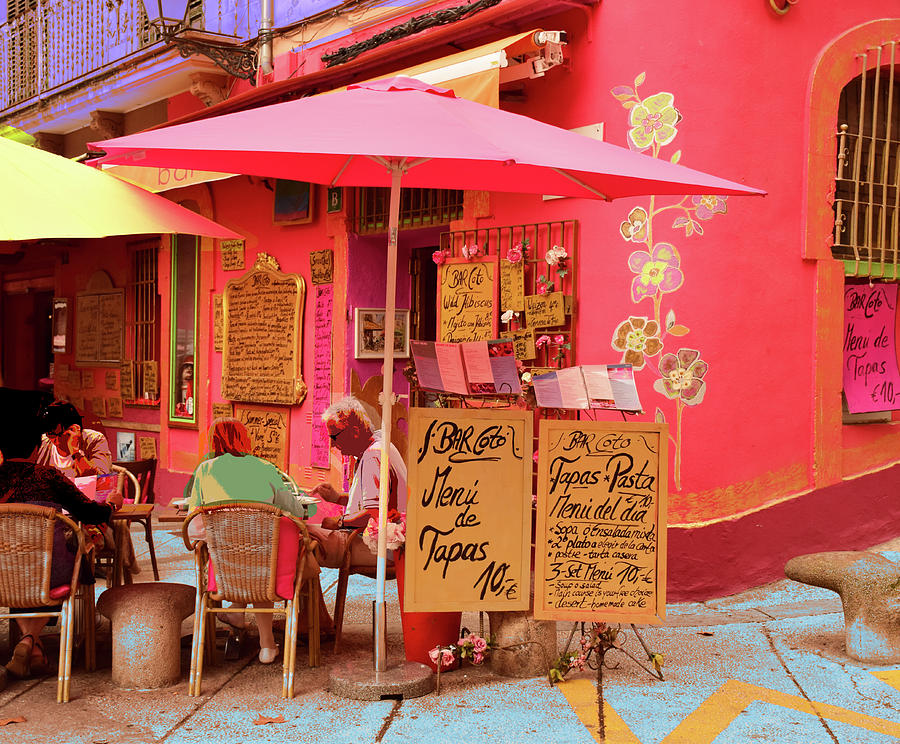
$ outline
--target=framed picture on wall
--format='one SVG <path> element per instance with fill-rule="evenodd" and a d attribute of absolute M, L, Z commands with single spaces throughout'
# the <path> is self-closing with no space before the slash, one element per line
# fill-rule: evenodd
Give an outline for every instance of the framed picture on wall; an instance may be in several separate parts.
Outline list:
<path fill-rule="evenodd" d="M 275 224 L 302 224 L 311 222 L 313 213 L 313 199 L 314 189 L 310 183 L 283 179 L 276 179 L 274 202 L 274 211 L 273 220 Z"/>
<path fill-rule="evenodd" d="M 135 434 L 132 432 L 120 432 L 116 432 L 116 460 L 130 462 L 135 460 Z"/>
<path fill-rule="evenodd" d="M 68 347 L 68 298 L 57 298 L 52 299 L 52 353 L 57 354 L 63 354 L 67 353 Z"/>
<path fill-rule="evenodd" d="M 355 357 L 359 359 L 370 358 L 382 358 L 384 350 L 385 327 L 384 329 L 385 310 L 376 308 L 356 308 L 354 316 Z M 395 320 L 394 345 L 394 358 L 409 358 L 409 329 L 410 311 L 406 309 L 397 309 Z"/>

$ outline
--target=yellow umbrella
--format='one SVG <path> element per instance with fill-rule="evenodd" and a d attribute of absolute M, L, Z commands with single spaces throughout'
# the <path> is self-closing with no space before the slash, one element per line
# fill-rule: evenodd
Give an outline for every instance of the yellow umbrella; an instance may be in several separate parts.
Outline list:
<path fill-rule="evenodd" d="M 243 236 L 176 204 L 93 168 L 0 136 L 0 182 L 3 186 L 0 202 L 0 241 L 9 241 L 51 238 L 97 238 L 121 235 L 172 233 L 201 235 L 218 238 L 239 238 Z"/>

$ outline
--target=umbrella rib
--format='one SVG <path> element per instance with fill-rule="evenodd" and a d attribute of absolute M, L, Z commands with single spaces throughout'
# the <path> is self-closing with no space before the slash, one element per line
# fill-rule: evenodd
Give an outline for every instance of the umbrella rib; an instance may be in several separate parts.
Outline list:
<path fill-rule="evenodd" d="M 337 183 L 340 178 L 355 156 L 351 154 L 346 160 L 332 181 L 330 186 L 334 187 Z"/>
<path fill-rule="evenodd" d="M 581 187 L 607 201 L 611 199 L 605 194 L 595 189 L 569 173 L 561 169 L 555 167 L 550 169 Z"/>

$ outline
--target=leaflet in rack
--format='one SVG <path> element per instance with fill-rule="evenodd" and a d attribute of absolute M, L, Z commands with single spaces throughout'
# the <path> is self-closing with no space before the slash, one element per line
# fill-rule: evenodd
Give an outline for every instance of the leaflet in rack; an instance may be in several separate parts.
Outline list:
<path fill-rule="evenodd" d="M 635 384 L 632 365 L 588 365 L 564 368 L 541 375 L 534 376 L 533 381 L 537 405 L 546 408 L 582 409 L 603 409 L 629 411 L 641 411 L 642 409 Z"/>
<path fill-rule="evenodd" d="M 522 392 L 512 341 L 503 339 L 457 343 L 450 343 L 410 340 L 410 348 L 414 359 L 419 386 L 424 389 L 463 395 L 516 395 Z"/>

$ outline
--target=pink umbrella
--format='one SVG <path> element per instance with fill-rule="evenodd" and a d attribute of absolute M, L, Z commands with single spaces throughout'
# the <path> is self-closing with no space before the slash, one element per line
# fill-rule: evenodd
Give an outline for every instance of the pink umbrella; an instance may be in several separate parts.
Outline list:
<path fill-rule="evenodd" d="M 161 167 L 175 167 L 302 180 L 333 186 L 391 186 L 390 198 L 385 327 L 394 328 L 397 236 L 401 179 L 405 187 L 451 188 L 582 197 L 607 200 L 651 194 L 688 194 L 763 195 L 762 191 L 592 139 L 525 117 L 458 98 L 451 91 L 431 86 L 414 79 L 400 77 L 351 86 L 345 90 L 89 144 L 107 153 L 103 163 Z M 384 416 L 376 596 L 375 672 L 385 670 L 384 625 L 384 582 L 386 570 L 386 526 L 390 416 Z M 392 400 L 393 344 L 384 344 L 384 401 Z"/>

